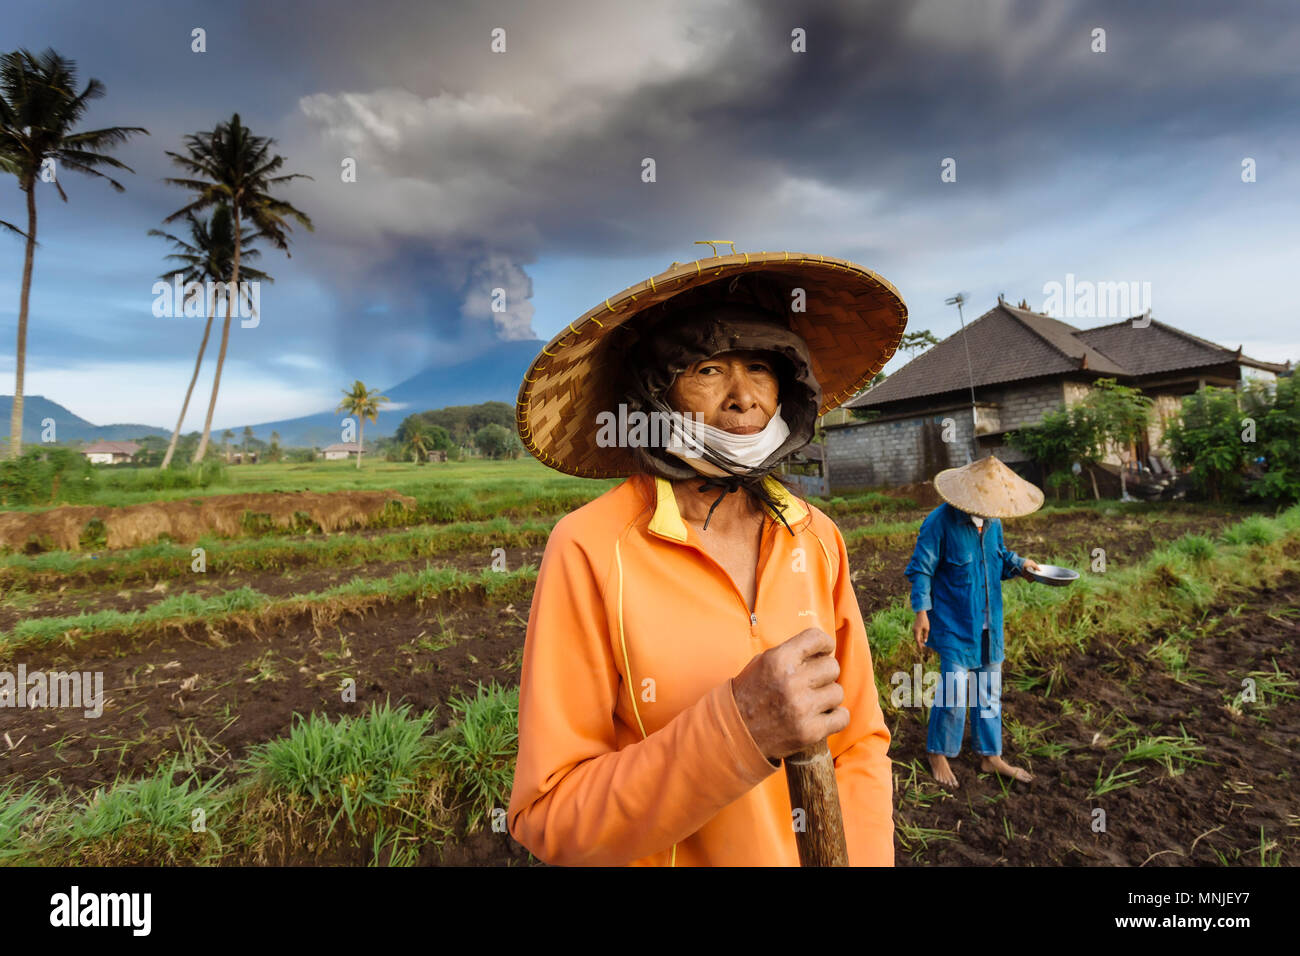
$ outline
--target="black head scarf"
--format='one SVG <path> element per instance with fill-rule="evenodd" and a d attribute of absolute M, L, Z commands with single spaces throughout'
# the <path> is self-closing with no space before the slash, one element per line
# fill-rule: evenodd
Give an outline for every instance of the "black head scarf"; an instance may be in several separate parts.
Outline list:
<path fill-rule="evenodd" d="M 625 326 L 625 394 L 629 411 L 672 413 L 664 398 L 678 376 L 691 365 L 727 351 L 760 350 L 772 353 L 780 384 L 779 404 L 790 433 L 785 442 L 756 467 L 750 470 L 716 449 L 705 447 L 699 457 L 728 473 L 725 477 L 704 475 L 659 447 L 639 447 L 633 450 L 639 465 L 644 471 L 673 480 L 701 478 L 700 492 L 714 486 L 722 489 L 710 509 L 703 528 L 724 496 L 743 489 L 793 532 L 784 516 L 783 508 L 762 481 L 786 457 L 804 446 L 812 439 L 821 402 L 821 388 L 813 374 L 806 342 L 792 330 L 781 314 L 757 304 L 724 300 L 685 306 L 659 318 Z"/>

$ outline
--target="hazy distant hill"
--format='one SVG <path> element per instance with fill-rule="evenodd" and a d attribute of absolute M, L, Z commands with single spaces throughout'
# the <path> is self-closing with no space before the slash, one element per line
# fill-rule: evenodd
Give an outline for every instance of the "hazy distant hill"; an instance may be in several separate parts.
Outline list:
<path fill-rule="evenodd" d="M 97 426 L 76 415 L 64 407 L 40 395 L 26 395 L 23 404 L 23 444 L 35 444 L 41 441 L 43 427 L 42 422 L 47 418 L 53 419 L 55 424 L 54 442 L 63 443 L 78 440 L 89 442 L 104 440 L 124 441 L 149 436 L 170 437 L 170 431 L 159 427 L 136 424 L 113 424 Z M 13 402 L 13 395 L 0 395 L 0 421 L 6 438 Z"/>
<path fill-rule="evenodd" d="M 526 369 L 545 344 L 542 340 L 502 342 L 490 351 L 453 365 L 429 368 L 392 387 L 380 389 L 394 403 L 380 412 L 377 423 L 366 422 L 365 438 L 391 436 L 404 418 L 417 412 L 457 405 L 470 405 L 493 400 L 514 404 Z M 41 421 L 49 416 L 56 422 L 56 441 L 126 440 L 152 435 L 171 437 L 168 429 L 144 425 L 117 424 L 97 426 L 77 416 L 61 406 L 41 396 L 28 395 L 24 403 L 24 443 L 40 442 Z M 256 438 L 269 441 L 272 431 L 279 433 L 281 446 L 323 446 L 340 441 L 342 413 L 326 410 L 306 416 L 251 425 Z M 0 396 L 0 430 L 6 429 L 12 406 L 12 396 Z M 218 441 L 226 426 L 242 437 L 244 423 L 234 426 L 219 425 L 213 427 L 213 440 Z M 352 383 L 340 381 L 340 397 L 344 386 Z"/>
<path fill-rule="evenodd" d="M 405 417 L 416 412 L 456 405 L 470 405 L 493 400 L 514 404 L 525 372 L 546 343 L 541 340 L 501 342 L 491 351 L 453 365 L 429 368 L 394 386 L 380 389 L 394 404 L 381 410 L 376 423 L 365 422 L 365 438 L 391 436 Z M 327 410 L 312 415 L 251 425 L 256 438 L 269 441 L 272 430 L 278 432 L 283 446 L 323 446 L 340 441 L 342 414 Z M 241 436 L 244 425 L 230 427 Z M 351 382 L 339 382 L 340 396 L 342 388 Z"/>

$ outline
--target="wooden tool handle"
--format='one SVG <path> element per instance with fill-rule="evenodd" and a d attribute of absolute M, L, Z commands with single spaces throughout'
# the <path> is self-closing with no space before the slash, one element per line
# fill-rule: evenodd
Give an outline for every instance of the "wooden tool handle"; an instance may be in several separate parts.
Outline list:
<path fill-rule="evenodd" d="M 784 761 L 791 806 L 794 811 L 803 810 L 802 819 L 794 818 L 796 826 L 802 821 L 802 829 L 796 829 L 796 841 L 801 867 L 848 866 L 848 857 L 833 760 L 826 739 L 817 744 L 787 757 Z"/>

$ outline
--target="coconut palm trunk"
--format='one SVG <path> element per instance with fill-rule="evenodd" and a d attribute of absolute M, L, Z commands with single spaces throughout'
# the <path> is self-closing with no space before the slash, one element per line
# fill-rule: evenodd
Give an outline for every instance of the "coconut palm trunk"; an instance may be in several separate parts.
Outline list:
<path fill-rule="evenodd" d="M 24 48 L 0 55 L 0 172 L 14 174 L 25 196 L 28 220 L 17 330 L 15 380 L 8 454 L 13 458 L 21 456 L 27 336 L 36 239 L 36 183 L 49 182 L 62 201 L 69 201 L 60 179 L 66 169 L 105 180 L 118 192 L 124 191 L 122 184 L 100 170 L 107 168 L 131 171 L 128 166 L 104 152 L 126 142 L 134 134 L 148 132 L 139 127 L 115 127 L 80 131 L 76 129 L 91 102 L 106 95 L 102 82 L 92 78 L 78 94 L 76 64 L 50 48 L 37 55 Z M 0 228 L 17 232 L 9 223 L 0 223 Z M 47 176 L 46 169 L 57 174 Z"/>
<path fill-rule="evenodd" d="M 200 372 L 201 364 L 209 338 L 215 312 L 216 303 L 214 298 L 209 303 L 208 315 L 195 366 L 173 434 L 161 465 L 161 469 L 167 469 L 174 455 L 175 451 L 195 385 Z"/>
<path fill-rule="evenodd" d="M 364 416 L 359 416 L 359 424 L 358 445 L 357 462 L 356 466 L 359 470 L 361 466 L 361 458 L 364 448 Z"/>
<path fill-rule="evenodd" d="M 37 217 L 34 190 L 34 181 L 27 181 L 24 186 L 28 216 L 24 266 L 22 278 L 16 348 L 16 363 L 15 388 L 11 413 L 11 432 L 9 450 L 9 458 L 18 458 L 21 454 L 22 438 L 25 358 L 31 285 L 34 265 L 34 250 L 36 239 Z"/>
<path fill-rule="evenodd" d="M 241 243 L 240 238 L 241 226 L 239 205 L 235 203 L 231 205 L 234 221 L 234 250 L 231 282 L 226 291 L 226 312 L 223 324 L 222 336 L 210 399 L 203 432 L 193 461 L 197 463 L 202 461 L 207 449 L 225 358 L 227 352 L 234 299 L 238 296 Z"/>
<path fill-rule="evenodd" d="M 167 222 L 216 204 L 228 204 L 233 218 L 233 252 L 222 337 L 210 400 L 195 461 L 201 461 L 207 450 L 227 351 L 235 296 L 239 295 L 242 239 L 242 221 L 245 217 L 256 226 L 258 235 L 288 255 L 289 218 L 295 219 L 309 230 L 313 229 L 310 218 L 287 202 L 270 194 L 271 189 L 305 176 L 301 174 L 272 175 L 283 166 L 284 158 L 269 152 L 275 141 L 268 138 L 253 136 L 237 114 L 208 133 L 197 133 L 186 137 L 187 155 L 168 151 L 167 155 L 190 175 L 184 178 L 167 178 L 166 182 L 192 191 L 194 195 L 190 204 L 163 220 Z"/>

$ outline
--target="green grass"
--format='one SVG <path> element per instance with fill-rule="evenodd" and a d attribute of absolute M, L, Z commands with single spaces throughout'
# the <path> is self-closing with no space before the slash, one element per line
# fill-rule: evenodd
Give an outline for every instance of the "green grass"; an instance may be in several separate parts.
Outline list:
<path fill-rule="evenodd" d="M 912 635 L 912 626 L 914 615 L 908 603 L 896 603 L 873 614 L 867 623 L 866 628 L 873 659 L 890 657 L 896 654 L 900 648 L 914 642 Z"/>
<path fill-rule="evenodd" d="M 1090 790 L 1088 795 L 1096 797 L 1137 784 L 1137 780 L 1126 779 L 1140 774 L 1141 768 L 1125 772 L 1118 772 L 1120 764 L 1116 764 L 1106 776 L 1102 776 L 1103 767 L 1099 765 L 1096 780 Z"/>
<path fill-rule="evenodd" d="M 9 860 L 21 857 L 30 851 L 23 833 L 23 827 L 30 825 L 41 804 L 37 797 L 35 786 L 19 793 L 15 785 L 0 787 L 0 866 Z"/>
<path fill-rule="evenodd" d="M 1146 656 L 1157 661 L 1170 671 L 1171 676 L 1180 683 L 1206 682 L 1211 679 L 1206 673 L 1189 669 L 1191 644 L 1199 635 L 1205 631 L 1205 627 L 1198 627 L 1195 632 L 1185 626 L 1168 634 L 1148 650 Z"/>
<path fill-rule="evenodd" d="M 1284 531 L 1277 526 L 1276 520 L 1257 515 L 1247 518 L 1226 530 L 1222 537 L 1225 542 L 1232 545 L 1266 545 L 1276 540 Z"/>
<path fill-rule="evenodd" d="M 181 761 L 177 759 L 144 778 L 120 782 L 94 791 L 53 826 L 55 841 L 71 850 L 73 860 L 176 862 L 183 859 L 199 863 L 220 853 L 220 843 L 215 820 L 218 815 L 220 774 L 201 784 L 194 772 L 182 777 Z"/>
<path fill-rule="evenodd" d="M 898 497 L 878 492 L 867 492 L 846 497 L 838 496 L 827 498 L 819 496 L 811 496 L 806 499 L 831 517 L 836 517 L 853 514 L 890 512 L 914 510 L 918 507 L 914 499 Z"/>
<path fill-rule="evenodd" d="M 44 803 L 33 789 L 0 788 L 0 864 L 85 863 L 107 865 L 130 863 L 246 863 L 267 840 L 267 828 L 299 838 L 282 841 L 290 855 L 326 850 L 303 822 L 317 819 L 326 840 L 337 830 L 333 845 L 367 847 L 370 865 L 415 865 L 424 846 L 438 846 L 451 831 L 441 793 L 446 786 L 467 799 L 471 827 L 508 802 L 517 741 L 518 689 L 492 685 L 450 702 L 457 718 L 439 734 L 430 734 L 435 712 L 412 713 L 410 705 L 375 704 L 356 716 L 297 715 L 289 735 L 252 748 L 228 778 L 218 774 L 203 784 L 180 757 L 139 780 L 121 781 L 74 800 L 56 796 Z"/>
<path fill-rule="evenodd" d="M 927 849 L 930 843 L 936 841 L 954 841 L 958 838 L 956 832 L 937 828 L 928 828 L 901 821 L 896 825 L 896 833 L 903 849 L 910 854 L 918 854 Z"/>
<path fill-rule="evenodd" d="M 312 806 L 332 810 L 328 834 L 345 815 L 350 829 L 357 831 L 357 815 L 366 808 L 380 810 L 398 802 L 413 786 L 420 766 L 428 760 L 431 742 L 425 734 L 434 717 L 432 712 L 411 718 L 409 704 L 394 709 L 387 703 L 382 707 L 373 704 L 369 712 L 356 718 L 340 717 L 336 722 L 315 713 L 304 719 L 299 715 L 288 737 L 254 748 L 245 762 L 245 771 L 256 776 L 266 788 L 311 798 Z"/>
<path fill-rule="evenodd" d="M 457 789 L 468 801 L 468 829 L 474 831 L 499 808 L 503 811 L 508 803 L 514 772 L 518 733 L 518 687 L 503 688 L 492 682 L 488 687 L 479 684 L 473 697 L 454 696 L 448 704 L 460 718 L 441 736 L 436 753 L 438 759 L 448 771 Z"/>
<path fill-rule="evenodd" d="M 1213 540 L 1206 536 L 1198 534 L 1189 534 L 1175 541 L 1169 546 L 1172 551 L 1183 555 L 1197 562 L 1209 561 L 1215 554 L 1215 545 Z"/>
<path fill-rule="evenodd" d="M 330 606 L 340 611 L 376 598 L 387 601 L 409 598 L 422 598 L 482 586 L 489 599 L 501 594 L 523 594 L 536 581 L 537 569 L 533 564 L 511 572 L 485 570 L 475 574 L 452 568 L 429 568 L 416 572 L 403 572 L 384 578 L 359 577 L 327 589 L 278 600 L 248 587 L 208 596 L 188 593 L 171 596 L 142 611 L 105 610 L 77 615 L 33 619 L 20 622 L 6 634 L 0 634 L 0 653 L 21 646 L 45 644 L 73 635 L 82 636 L 110 631 L 130 631 L 134 634 L 201 621 L 210 627 L 240 615 L 257 614 L 265 617 L 274 613 L 284 614 Z"/>
<path fill-rule="evenodd" d="M 282 572 L 301 567 L 358 567 L 477 550 L 483 551 L 485 567 L 492 548 L 543 547 L 555 522 L 551 519 L 513 520 L 501 517 L 484 521 L 437 526 L 421 526 L 378 535 L 345 533 L 323 536 L 222 540 L 206 536 L 192 545 L 161 543 L 123 551 L 80 555 L 58 550 L 35 555 L 10 555 L 0 558 L 0 581 L 13 586 L 24 583 L 46 589 L 102 581 L 104 585 L 183 578 L 192 576 L 193 547 L 205 548 L 208 574 L 267 571 Z"/>
<path fill-rule="evenodd" d="M 1003 725 L 1015 745 L 1016 751 L 1026 756 L 1041 756 L 1055 760 L 1069 751 L 1068 745 L 1055 743 L 1049 740 L 1048 732 L 1059 725 L 1055 723 L 1047 723 L 1031 726 L 1023 724 L 1009 714 L 1003 714 Z"/>
<path fill-rule="evenodd" d="M 1234 711 L 1241 712 L 1244 704 L 1255 710 L 1268 710 L 1283 700 L 1300 700 L 1292 691 L 1297 687 L 1297 682 L 1286 672 L 1281 670 L 1275 659 L 1271 659 L 1272 670 L 1258 670 L 1250 672 L 1245 676 L 1254 682 L 1256 699 L 1252 701 L 1245 700 L 1245 687 L 1235 695 L 1225 695 Z"/>
<path fill-rule="evenodd" d="M 503 515 L 522 517 L 535 514 L 564 512 L 603 493 L 623 479 L 585 479 L 561 474 L 529 456 L 513 460 L 472 460 L 421 465 L 364 458 L 360 470 L 354 462 L 268 463 L 224 468 L 224 476 L 199 489 L 187 486 L 157 488 L 159 468 L 116 469 L 110 480 L 115 486 L 98 489 L 79 503 L 115 506 L 213 495 L 269 492 L 367 490 L 393 490 L 416 497 L 420 517 L 446 521 L 475 519 Z"/>
<path fill-rule="evenodd" d="M 879 522 L 847 529 L 841 532 L 846 544 L 846 548 L 852 548 L 866 541 L 888 546 L 913 541 L 920 527 L 921 519 L 905 521 Z"/>
<path fill-rule="evenodd" d="M 1169 735 L 1147 736 L 1130 743 L 1120 759 L 1120 763 L 1144 761 L 1154 762 L 1164 766 L 1170 777 L 1180 775 L 1192 763 L 1207 763 L 1195 756 L 1206 749 L 1190 737 L 1180 725 L 1180 736 Z"/>

